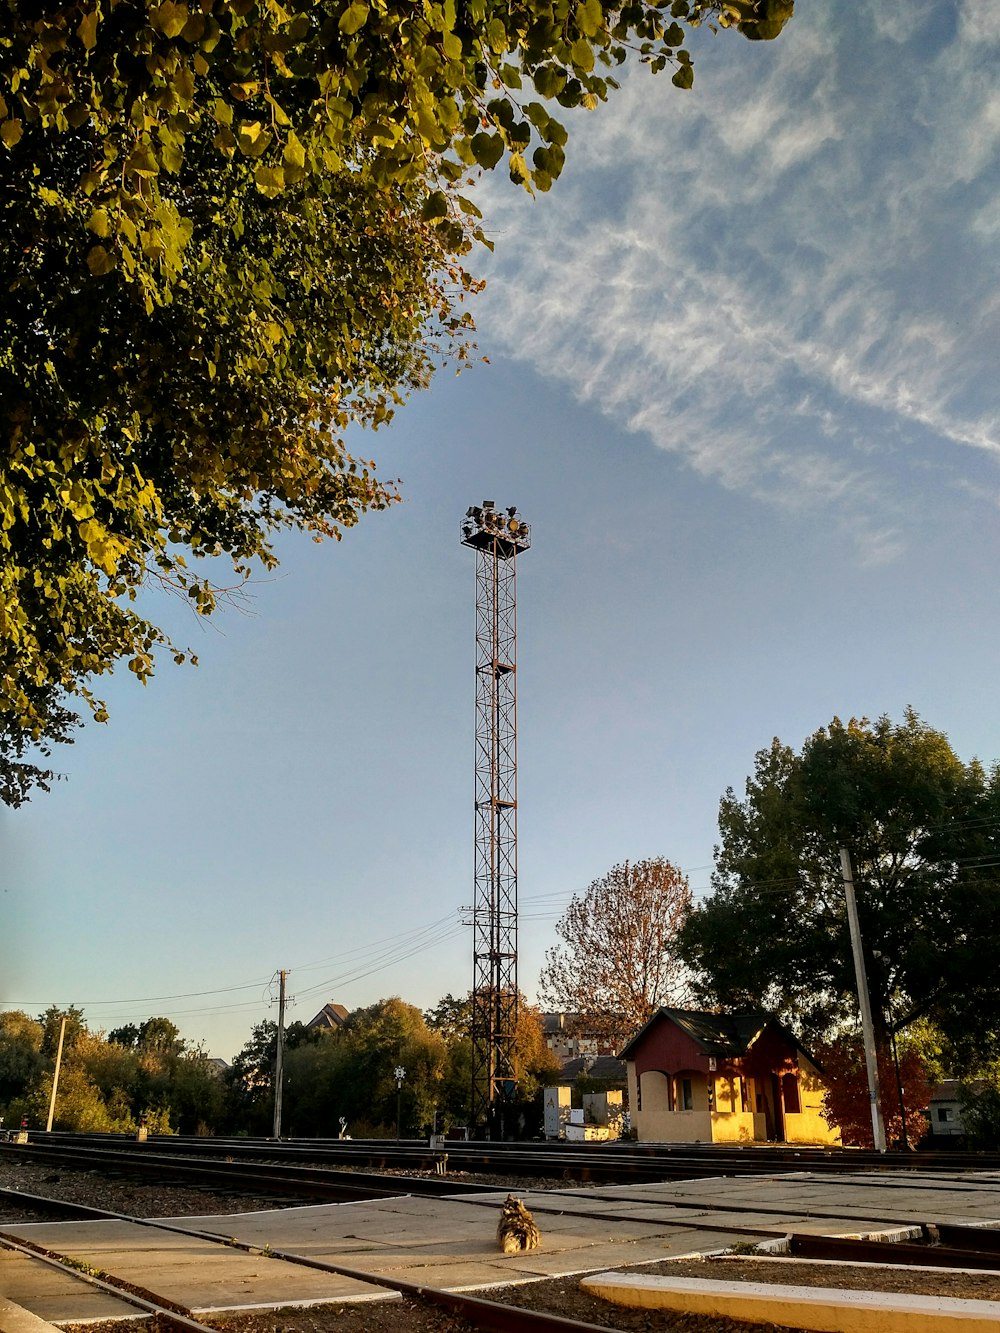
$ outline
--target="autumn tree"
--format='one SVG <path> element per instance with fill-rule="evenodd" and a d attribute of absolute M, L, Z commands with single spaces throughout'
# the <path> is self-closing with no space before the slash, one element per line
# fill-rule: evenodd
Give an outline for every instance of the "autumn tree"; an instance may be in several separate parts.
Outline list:
<path fill-rule="evenodd" d="M 616 864 L 605 876 L 592 882 L 582 896 L 575 896 L 555 927 L 563 942 L 547 952 L 540 980 L 540 1000 L 545 1007 L 583 1015 L 588 1029 L 621 1046 L 660 1006 L 681 1004 L 687 993 L 687 976 L 676 949 L 677 935 L 692 903 L 687 877 L 664 857 Z"/>
<path fill-rule="evenodd" d="M 792 12 L 792 0 L 585 0 L 569 7 L 558 0 L 430 0 L 417 7 L 399 0 L 292 0 L 286 5 L 240 0 L 59 0 L 44 6 L 6 4 L 0 22 L 0 433 L 0 798 L 16 805 L 51 773 L 31 756 L 71 737 L 80 706 L 107 719 L 93 682 L 120 662 L 146 682 L 160 648 L 186 658 L 135 605 L 141 588 L 157 582 L 209 615 L 226 581 L 238 586 L 257 562 L 273 565 L 272 535 L 285 527 L 333 537 L 395 496 L 343 443 L 349 425 L 378 426 L 445 355 L 466 356 L 471 325 L 461 299 L 478 285 L 463 265 L 482 232 L 464 185 L 471 173 L 505 164 L 514 183 L 545 191 L 562 170 L 567 136 L 559 109 L 596 106 L 616 86 L 613 72 L 631 55 L 689 88 L 694 79 L 685 30 L 706 20 L 758 40 L 776 37 Z M 206 573 L 190 557 L 220 557 L 233 576 Z"/>
<path fill-rule="evenodd" d="M 870 1094 L 863 1043 L 858 1035 L 842 1034 L 816 1048 L 815 1054 L 822 1068 L 825 1089 L 821 1113 L 829 1125 L 840 1128 L 843 1145 L 874 1149 Z M 928 1131 L 929 1121 L 926 1113 L 931 1091 L 931 1084 L 917 1048 L 903 1043 L 895 1060 L 890 1049 L 882 1048 L 878 1057 L 880 1104 L 887 1142 L 892 1146 L 916 1147 Z"/>
<path fill-rule="evenodd" d="M 807 739 L 799 753 L 778 740 L 758 754 L 742 800 L 730 788 L 720 803 L 720 839 L 711 895 L 694 909 L 681 935 L 681 951 L 697 977 L 701 1002 L 736 1007 L 763 1005 L 774 1008 L 815 1041 L 857 1020 L 856 984 L 842 878 L 840 847 L 850 849 L 871 1002 L 880 1047 L 919 1018 L 928 1020 L 942 1033 L 957 1064 L 986 1058 L 1000 1031 L 1000 987 L 993 958 L 1000 925 L 1000 778 L 977 762 L 960 761 L 946 738 L 908 709 L 902 721 L 836 720 Z"/>

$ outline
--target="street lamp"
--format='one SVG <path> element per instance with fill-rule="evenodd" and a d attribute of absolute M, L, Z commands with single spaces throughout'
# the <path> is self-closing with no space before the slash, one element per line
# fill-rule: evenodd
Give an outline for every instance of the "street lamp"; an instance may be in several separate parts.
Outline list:
<path fill-rule="evenodd" d="M 401 1091 L 406 1072 L 405 1068 L 401 1066 L 396 1066 L 394 1070 L 394 1075 L 397 1087 L 397 1106 L 396 1129 L 396 1141 L 399 1142 L 401 1135 Z"/>

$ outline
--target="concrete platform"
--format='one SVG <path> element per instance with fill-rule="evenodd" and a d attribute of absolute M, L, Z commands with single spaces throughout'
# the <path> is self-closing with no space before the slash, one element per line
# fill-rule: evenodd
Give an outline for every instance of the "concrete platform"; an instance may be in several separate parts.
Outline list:
<path fill-rule="evenodd" d="M 899 1294 L 737 1282 L 721 1282 L 610 1272 L 584 1278 L 580 1284 L 585 1290 L 614 1304 L 634 1308 L 665 1310 L 805 1328 L 822 1333 L 995 1333 L 1000 1324 L 1000 1302 L 955 1299 Z"/>
<path fill-rule="evenodd" d="M 266 1252 L 284 1251 L 370 1274 L 462 1291 L 639 1265 L 669 1258 L 716 1252 L 746 1238 L 734 1228 L 757 1227 L 777 1237 L 794 1230 L 830 1235 L 895 1233 L 906 1219 L 982 1223 L 1000 1217 L 1000 1178 L 950 1178 L 907 1186 L 894 1177 L 815 1177 L 804 1174 L 535 1192 L 523 1195 L 541 1227 L 542 1249 L 505 1256 L 497 1248 L 494 1232 L 505 1190 L 493 1196 L 410 1197 L 346 1204 L 328 1204 L 244 1214 L 173 1219 L 176 1225 L 240 1240 L 265 1252 L 251 1254 L 206 1240 L 124 1222 L 57 1222 L 4 1227 L 7 1232 L 117 1276 L 197 1312 L 392 1298 L 386 1291 L 352 1278 L 287 1264 Z M 17 1295 L 0 1291 L 43 1318 L 93 1318 L 61 1306 L 56 1316 L 29 1292 Z M 86 1289 L 77 1298 L 82 1310 Z"/>

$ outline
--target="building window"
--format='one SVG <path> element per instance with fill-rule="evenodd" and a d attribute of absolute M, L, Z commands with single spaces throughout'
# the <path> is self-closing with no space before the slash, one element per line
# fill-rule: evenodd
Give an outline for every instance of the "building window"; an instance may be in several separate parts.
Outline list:
<path fill-rule="evenodd" d="M 950 1122 L 953 1118 L 953 1113 L 951 1108 L 943 1107 L 939 1107 L 937 1110 L 937 1117 L 940 1122 Z"/>
<path fill-rule="evenodd" d="M 692 1110 L 694 1106 L 692 1083 L 690 1079 L 681 1079 L 681 1104 L 683 1111 Z"/>

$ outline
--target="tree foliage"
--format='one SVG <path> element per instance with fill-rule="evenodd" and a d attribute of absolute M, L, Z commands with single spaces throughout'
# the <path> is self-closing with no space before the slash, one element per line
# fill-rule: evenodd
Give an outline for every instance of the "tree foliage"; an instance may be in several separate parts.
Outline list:
<path fill-rule="evenodd" d="M 792 0 L 429 0 L 424 4 L 361 0 L 69 0 L 40 7 L 6 1 L 0 10 L 0 411 L 0 797 L 15 805 L 52 774 L 25 752 L 69 739 L 80 700 L 105 721 L 92 682 L 120 662 L 146 682 L 159 647 L 186 657 L 135 604 L 144 585 L 159 582 L 206 615 L 216 606 L 219 580 L 189 558 L 221 556 L 242 581 L 256 562 L 273 563 L 272 534 L 283 527 L 334 536 L 395 496 L 343 443 L 348 424 L 379 425 L 445 354 L 467 355 L 470 323 L 460 301 L 476 284 L 462 265 L 479 232 L 476 207 L 462 192 L 469 173 L 505 162 L 513 182 L 545 191 L 562 169 L 567 131 L 551 111 L 600 103 L 629 52 L 688 88 L 694 78 L 684 30 L 707 20 L 757 39 L 776 37 L 792 12 Z"/>
<path fill-rule="evenodd" d="M 870 1096 L 863 1043 L 856 1034 L 842 1035 L 818 1048 L 815 1053 L 822 1067 L 825 1087 L 822 1113 L 828 1124 L 841 1130 L 843 1145 L 874 1149 Z M 931 1091 L 926 1069 L 916 1048 L 903 1043 L 899 1050 L 898 1083 L 896 1066 L 888 1049 L 879 1052 L 878 1061 L 880 1104 L 887 1143 L 893 1148 L 904 1143 L 903 1126 L 905 1112 L 906 1142 L 912 1149 L 926 1135 L 929 1125 L 926 1113 Z"/>
<path fill-rule="evenodd" d="M 563 943 L 548 951 L 540 980 L 540 1000 L 548 1008 L 584 1015 L 589 1029 L 621 1045 L 649 1018 L 658 1006 L 683 1003 L 688 980 L 676 949 L 677 935 L 692 905 L 687 877 L 663 857 L 616 865 L 605 876 L 592 882 L 582 896 L 575 896 L 555 928 Z"/>
<path fill-rule="evenodd" d="M 1000 1146 L 1000 1073 L 994 1068 L 988 1076 L 961 1083 L 958 1091 L 964 1146 L 973 1151 L 996 1152 Z"/>
<path fill-rule="evenodd" d="M 43 1030 L 41 1024 L 20 1011 L 8 1011 L 0 1014 L 0 1106 L 4 1106 L 20 1095 L 35 1082 L 44 1069 L 45 1061 L 42 1051 Z"/>
<path fill-rule="evenodd" d="M 74 1006 L 67 1012 L 52 1006 L 37 1021 L 15 1011 L 0 1014 L 0 1112 L 14 1124 L 24 1115 L 32 1126 L 43 1125 L 47 1119 L 61 1019 L 65 1013 L 67 1020 L 55 1110 L 54 1128 L 78 1131 L 134 1131 L 142 1119 L 154 1132 L 213 1132 L 224 1127 L 225 1088 L 215 1064 L 199 1049 L 186 1049 L 172 1020 L 157 1016 L 108 1035 L 89 1032 L 82 1011 Z"/>
<path fill-rule="evenodd" d="M 736 1007 L 762 1004 L 776 1009 L 815 1039 L 856 1015 L 856 987 L 839 854 L 842 845 L 851 853 L 870 995 L 879 1041 L 923 1017 L 935 1023 L 959 1061 L 992 1044 L 1000 1027 L 1000 987 L 991 955 L 1000 924 L 998 777 L 976 762 L 962 763 L 944 736 L 908 709 L 902 722 L 835 719 L 808 739 L 798 754 L 777 739 L 758 755 L 742 801 L 729 789 L 720 804 L 720 836 L 712 895 L 696 908 L 682 933 L 682 951 L 697 975 L 701 1002 Z"/>

